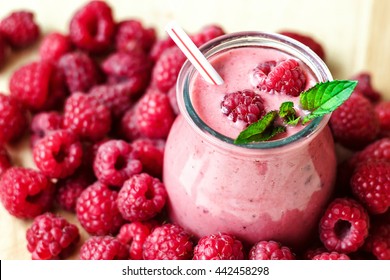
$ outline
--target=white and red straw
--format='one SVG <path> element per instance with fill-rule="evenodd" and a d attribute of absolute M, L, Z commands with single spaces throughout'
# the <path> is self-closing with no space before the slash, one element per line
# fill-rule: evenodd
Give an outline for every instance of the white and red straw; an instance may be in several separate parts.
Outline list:
<path fill-rule="evenodd" d="M 220 75 L 216 71 L 210 63 L 200 51 L 190 38 L 184 31 L 183 29 L 174 22 L 172 22 L 167 25 L 165 29 L 166 31 L 172 39 L 182 51 L 188 59 L 199 72 L 205 80 L 212 84 L 217 85 L 222 85 L 224 82 Z"/>

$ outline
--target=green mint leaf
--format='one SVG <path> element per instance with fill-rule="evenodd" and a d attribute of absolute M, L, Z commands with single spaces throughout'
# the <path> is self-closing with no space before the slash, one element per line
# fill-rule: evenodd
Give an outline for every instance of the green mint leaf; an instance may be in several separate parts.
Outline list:
<path fill-rule="evenodd" d="M 311 111 L 309 115 L 305 116 L 302 121 L 303 124 L 313 119 L 324 115 L 330 113 L 335 110 L 348 99 L 357 85 L 357 81 L 343 80 L 335 80 L 322 83 L 317 83 L 315 86 L 300 94 L 300 103 L 303 109 Z"/>
<path fill-rule="evenodd" d="M 300 119 L 300 117 L 297 117 L 296 111 L 295 111 L 293 102 L 289 101 L 282 103 L 279 110 L 279 116 L 283 119 L 286 124 L 295 126 L 296 125 L 297 125 Z"/>
<path fill-rule="evenodd" d="M 298 124 L 301 119 L 300 117 L 296 117 L 296 118 L 289 120 L 285 123 L 288 125 L 294 126 L 298 125 Z"/>
<path fill-rule="evenodd" d="M 248 138 L 246 143 L 253 142 L 267 141 L 275 136 L 280 133 L 282 133 L 286 131 L 286 127 L 284 126 L 277 126 L 271 125 L 271 126 L 266 129 L 266 130 L 259 134 L 254 135 Z"/>

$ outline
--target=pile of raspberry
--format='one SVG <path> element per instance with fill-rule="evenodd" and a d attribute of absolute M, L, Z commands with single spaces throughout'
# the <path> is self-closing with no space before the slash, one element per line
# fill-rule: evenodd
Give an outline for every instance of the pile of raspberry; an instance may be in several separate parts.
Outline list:
<path fill-rule="evenodd" d="M 228 232 L 216 232 L 197 239 L 179 225 L 173 223 L 166 218 L 167 195 L 162 177 L 165 141 L 175 118 L 179 113 L 176 102 L 175 83 L 185 58 L 170 38 L 158 39 L 154 28 L 146 27 L 139 20 L 131 19 L 116 21 L 111 7 L 104 1 L 91 1 L 78 9 L 70 20 L 68 35 L 55 32 L 45 35 L 39 46 L 39 59 L 22 66 L 13 73 L 9 82 L 9 93 L 0 93 L 0 199 L 3 206 L 14 218 L 30 221 L 26 234 L 27 247 L 32 259 L 63 259 L 78 253 L 80 259 L 192 259 L 197 260 L 220 259 L 258 259 L 262 260 L 299 259 L 348 259 L 365 258 L 390 259 L 390 102 L 381 100 L 381 95 L 372 87 L 369 74 L 361 73 L 354 77 L 360 81 L 352 97 L 333 114 L 330 123 L 335 141 L 350 151 L 350 156 L 340 164 L 334 197 L 318 223 L 316 242 L 298 250 L 276 240 L 260 240 L 255 244 L 247 244 Z M 9 50 L 15 51 L 37 44 L 41 31 L 30 11 L 16 11 L 0 21 L 0 66 L 4 64 Z M 35 168 L 21 166 L 14 162 L 8 149 L 26 137 L 30 142 Z M 211 25 L 190 36 L 197 46 L 224 34 L 223 28 Z M 250 100 L 248 121 L 252 121 L 252 112 L 262 112 L 261 102 L 246 91 L 231 97 L 238 102 Z M 321 57 L 325 58 L 323 47 L 311 38 L 297 33 L 281 32 L 308 45 Z M 59 208 L 74 214 L 79 222 L 76 226 L 57 213 Z M 263 66 L 261 70 L 266 86 L 274 80 Z M 89 235 L 85 241 L 80 238 L 80 227 Z"/>

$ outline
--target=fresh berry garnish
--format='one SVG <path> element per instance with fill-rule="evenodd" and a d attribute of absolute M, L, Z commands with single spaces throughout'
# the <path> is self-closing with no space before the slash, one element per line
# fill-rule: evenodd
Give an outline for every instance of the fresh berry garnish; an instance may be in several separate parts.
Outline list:
<path fill-rule="evenodd" d="M 83 260 L 124 260 L 128 259 L 129 255 L 128 249 L 127 249 L 126 245 L 122 244 L 119 240 L 111 236 L 93 236 L 87 239 L 80 249 L 80 259 Z"/>
<path fill-rule="evenodd" d="M 62 259 L 67 257 L 74 249 L 80 238 L 79 230 L 75 225 L 71 224 L 65 219 L 52 213 L 45 213 L 35 218 L 33 223 L 26 233 L 27 245 L 28 251 L 32 253 L 32 260 L 39 260 Z"/>
<path fill-rule="evenodd" d="M 380 136 L 385 137 L 390 137 L 390 101 L 382 101 L 375 106 L 375 110 L 379 120 L 380 126 Z"/>
<path fill-rule="evenodd" d="M 379 101 L 381 98 L 381 93 L 376 90 L 372 85 L 371 79 L 371 75 L 369 73 L 365 72 L 361 72 L 352 77 L 351 80 L 357 80 L 358 82 L 357 86 L 356 87 L 356 91 L 357 93 L 362 95 L 374 103 Z"/>
<path fill-rule="evenodd" d="M 72 50 L 72 45 L 70 40 L 68 36 L 62 34 L 57 32 L 53 32 L 53 33 L 48 34 L 43 40 L 40 46 L 39 51 L 40 56 L 42 60 L 45 60 L 53 62 L 57 62 L 60 58 L 60 57 L 64 55 Z"/>
<path fill-rule="evenodd" d="M 179 225 L 171 224 L 164 224 L 164 225 L 156 227 L 152 232 L 146 239 L 144 243 L 143 250 L 143 258 L 146 260 L 182 260 L 191 259 L 193 252 L 193 244 L 191 240 L 191 236 L 181 227 Z"/>
<path fill-rule="evenodd" d="M 323 48 L 319 42 L 318 42 L 313 38 L 307 35 L 302 34 L 297 32 L 287 31 L 283 31 L 278 33 L 287 36 L 296 40 L 302 43 L 308 47 L 313 51 L 323 60 L 325 60 L 325 52 Z"/>
<path fill-rule="evenodd" d="M 255 122 L 265 115 L 265 111 L 263 99 L 257 94 L 251 90 L 243 90 L 226 94 L 223 99 L 221 103 L 221 110 L 228 118 L 234 122 L 241 121 L 250 124 Z"/>
<path fill-rule="evenodd" d="M 124 224 L 120 229 L 119 233 L 116 238 L 123 243 L 129 245 L 129 251 L 130 259 L 137 260 L 143 260 L 143 245 L 146 239 L 151 231 L 150 227 L 140 222 L 133 222 L 128 224 Z"/>
<path fill-rule="evenodd" d="M 165 141 L 160 139 L 139 138 L 132 142 L 132 146 L 137 154 L 138 159 L 142 162 L 142 170 L 152 176 L 156 177 L 161 178 L 163 169 L 164 150 L 165 146 Z"/>
<path fill-rule="evenodd" d="M 125 219 L 131 221 L 145 221 L 154 217 L 161 211 L 165 204 L 167 197 L 167 195 L 164 184 L 158 179 L 153 177 L 146 173 L 142 173 L 133 176 L 123 184 L 123 186 L 120 190 L 118 196 L 118 207 L 120 212 Z"/>
<path fill-rule="evenodd" d="M 369 236 L 368 236 L 364 245 L 364 250 L 371 253 L 379 260 L 390 260 L 390 223 L 381 223 L 373 225 L 370 229 Z"/>
<path fill-rule="evenodd" d="M 243 246 L 241 242 L 233 236 L 229 234 L 223 233 L 217 233 L 204 236 L 200 239 L 194 249 L 193 260 L 240 260 L 244 259 Z"/>
<path fill-rule="evenodd" d="M 72 212 L 75 212 L 76 205 L 78 197 L 80 196 L 84 189 L 86 189 L 90 184 L 90 180 L 83 173 L 77 176 L 72 176 L 65 179 L 58 180 L 56 184 L 56 193 L 55 198 L 56 202 L 60 205 L 62 209 Z"/>
<path fill-rule="evenodd" d="M 312 257 L 312 260 L 350 260 L 350 259 L 346 254 L 335 252 L 325 252 L 318 254 Z"/>
<path fill-rule="evenodd" d="M 6 149 L 6 148 L 1 145 L 0 146 L 0 179 L 2 175 L 7 169 L 8 169 L 12 166 L 10 157 Z"/>
<path fill-rule="evenodd" d="M 39 172 L 31 169 L 18 167 L 11 167 L 1 176 L 0 183 L 0 195 L 1 201 L 5 209 L 12 215 L 19 218 L 32 218 L 37 216 L 48 210 L 51 207 L 54 194 L 54 186 L 48 178 Z"/>
<path fill-rule="evenodd" d="M 363 244 L 368 234 L 369 222 L 369 217 L 364 207 L 354 200 L 349 198 L 336 198 L 333 202 L 332 201 L 321 219 L 319 228 L 320 238 L 325 247 L 330 251 L 335 251 L 339 253 L 348 253 L 357 251 Z"/>
<path fill-rule="evenodd" d="M 274 241 L 270 240 L 272 241 L 260 241 L 255 244 L 251 249 L 249 253 L 249 259 L 252 260 L 294 260 L 295 258 L 294 252 L 293 254 L 291 250 L 291 249 L 287 247 L 282 245 L 281 243 Z"/>
<path fill-rule="evenodd" d="M 46 136 L 49 135 L 55 131 L 61 129 L 63 121 L 63 116 L 59 112 L 55 111 L 51 111 L 49 112 L 42 112 L 37 114 L 33 116 L 30 127 L 30 136 L 31 146 L 34 147 L 37 142 Z"/>
<path fill-rule="evenodd" d="M 222 27 L 221 27 L 217 25 L 208 25 L 203 28 L 200 32 L 194 35 L 190 36 L 191 39 L 198 48 L 202 45 L 215 38 L 221 36 L 225 34 L 225 32 Z"/>
<path fill-rule="evenodd" d="M 175 45 L 174 41 L 169 37 L 166 37 L 168 38 L 157 40 L 156 42 L 153 46 L 150 52 L 150 57 L 153 62 L 156 62 L 164 52 Z"/>

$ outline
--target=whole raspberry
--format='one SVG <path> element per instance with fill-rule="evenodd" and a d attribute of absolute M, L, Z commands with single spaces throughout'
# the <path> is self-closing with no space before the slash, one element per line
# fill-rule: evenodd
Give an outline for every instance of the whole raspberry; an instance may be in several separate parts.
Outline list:
<path fill-rule="evenodd" d="M 294 260 L 296 256 L 292 253 L 291 249 L 287 247 L 282 245 L 281 243 L 274 241 L 270 240 L 272 241 L 260 241 L 255 244 L 251 249 L 249 253 L 249 259 L 252 260 Z"/>
<path fill-rule="evenodd" d="M 320 238 L 325 247 L 330 251 L 335 251 L 339 253 L 348 253 L 357 251 L 363 244 L 368 234 L 369 222 L 369 217 L 364 207 L 354 200 L 349 198 L 337 198 L 331 202 L 321 219 L 319 227 Z"/>
<path fill-rule="evenodd" d="M 57 62 L 60 58 L 60 57 L 64 55 L 72 50 L 72 45 L 70 40 L 68 36 L 62 34 L 57 32 L 53 32 L 44 37 L 43 41 L 40 45 L 39 52 L 41 59 L 53 62 Z"/>
<path fill-rule="evenodd" d="M 243 90 L 225 94 L 223 99 L 221 103 L 221 109 L 222 113 L 226 115 L 232 122 L 242 121 L 248 124 L 254 123 L 255 122 L 265 115 L 265 110 L 263 100 L 259 95 L 254 92 L 250 90 Z"/>
<path fill-rule="evenodd" d="M 84 229 L 91 235 L 101 235 L 116 234 L 124 222 L 124 221 L 118 209 L 117 200 L 118 192 L 110 189 L 108 186 L 99 182 L 97 182 L 88 187 L 82 192 L 77 201 L 76 210 L 77 217 Z"/>
<path fill-rule="evenodd" d="M 244 259 L 243 246 L 241 242 L 233 236 L 229 234 L 223 233 L 218 233 L 205 236 L 200 239 L 194 249 L 193 260 L 240 260 Z"/>
<path fill-rule="evenodd" d="M 29 11 L 22 10 L 13 12 L 6 17 L 0 21 L 0 33 L 12 48 L 23 48 L 29 46 L 35 42 L 36 42 L 40 34 L 40 30 L 39 26 L 35 23 L 34 18 L 34 14 Z"/>
<path fill-rule="evenodd" d="M 153 62 L 156 62 L 165 51 L 170 48 L 174 46 L 175 46 L 175 44 L 173 40 L 169 37 L 162 39 L 156 41 L 152 48 L 150 52 L 150 57 Z"/>
<path fill-rule="evenodd" d="M 252 75 L 252 79 L 255 86 L 264 91 L 272 92 L 276 92 L 294 96 L 298 96 L 304 89 L 306 85 L 306 77 L 302 69 L 299 64 L 299 62 L 294 59 L 288 59 L 277 62 L 271 61 L 267 61 L 256 66 L 253 71 Z"/>
<path fill-rule="evenodd" d="M 164 225 L 156 227 L 152 232 L 146 239 L 144 243 L 143 250 L 143 258 L 146 260 L 182 260 L 191 259 L 193 252 L 193 244 L 191 240 L 191 236 L 180 226 L 175 224 L 164 224 Z"/>
<path fill-rule="evenodd" d="M 37 142 L 46 136 L 49 135 L 55 131 L 62 128 L 63 116 L 59 112 L 53 111 L 48 112 L 42 112 L 37 114 L 33 116 L 30 127 L 30 138 L 31 146 L 34 147 Z"/>
<path fill-rule="evenodd" d="M 129 245 L 129 251 L 130 259 L 137 260 L 143 260 L 143 245 L 151 230 L 148 226 L 140 222 L 133 222 L 128 224 L 124 224 L 121 228 L 118 235 L 117 234 L 117 239 L 123 243 Z"/>
<path fill-rule="evenodd" d="M 124 183 L 118 194 L 118 208 L 124 219 L 131 221 L 145 221 L 154 217 L 161 211 L 165 204 L 167 197 L 165 186 L 159 179 L 153 177 L 146 173 L 142 173 L 133 176 Z"/>
<path fill-rule="evenodd" d="M 142 168 L 143 172 L 147 173 L 155 177 L 161 178 L 163 169 L 164 150 L 165 146 L 165 141 L 160 139 L 139 138 L 132 142 L 132 146 L 137 154 L 138 159 L 142 162 Z"/>
<path fill-rule="evenodd" d="M 115 39 L 115 46 L 118 51 L 129 52 L 137 51 L 141 50 L 146 53 L 148 53 L 152 47 L 156 40 L 156 32 L 154 28 L 145 28 L 140 21 L 132 19 L 128 20 L 125 20 L 118 23 L 117 28 Z"/>
<path fill-rule="evenodd" d="M 10 167 L 2 176 L 0 182 L 0 191 L 1 201 L 5 209 L 12 215 L 19 218 L 32 218 L 37 216 L 50 209 L 54 192 L 54 187 L 50 180 L 41 173 L 31 169 L 18 167 Z"/>
<path fill-rule="evenodd" d="M 68 177 L 68 178 L 60 180 L 56 183 L 56 191 L 55 200 L 63 209 L 71 212 L 75 212 L 76 204 L 78 198 L 81 194 L 90 184 L 90 180 L 83 175 L 81 175 Z"/>
<path fill-rule="evenodd" d="M 386 137 L 390 137 L 390 101 L 382 101 L 375 106 L 375 110 L 379 120 L 380 126 L 380 136 Z"/>
<path fill-rule="evenodd" d="M 128 259 L 129 255 L 128 248 L 117 239 L 111 236 L 93 236 L 87 239 L 80 249 L 80 259 L 83 260 L 124 260 Z"/>
<path fill-rule="evenodd" d="M 71 224 L 65 219 L 52 213 L 45 213 L 35 218 L 33 223 L 26 233 L 27 245 L 28 251 L 32 253 L 32 259 L 35 260 L 64 259 L 74 250 L 80 238 L 79 230 L 75 225 Z"/>
<path fill-rule="evenodd" d="M 179 107 L 178 106 L 176 90 L 176 86 L 173 86 L 168 92 L 167 94 L 172 108 L 175 115 L 179 115 L 180 113 Z"/>
<path fill-rule="evenodd" d="M 62 70 L 55 64 L 54 65 L 53 70 L 49 80 L 49 84 L 48 95 L 45 103 L 39 111 L 49 111 L 53 110 L 58 111 L 62 111 L 65 100 L 69 94 L 69 91 L 67 85 L 65 76 Z"/>
<path fill-rule="evenodd" d="M 350 258 L 346 255 L 342 253 L 334 252 L 323 252 L 323 253 L 313 256 L 312 260 L 350 260 Z"/>
<path fill-rule="evenodd" d="M 364 149 L 359 152 L 354 153 L 352 157 L 348 160 L 349 165 L 353 168 L 353 170 L 361 164 L 362 164 L 368 161 L 385 161 L 390 162 L 390 138 L 384 138 L 377 140 L 374 142 L 365 147 Z"/>
<path fill-rule="evenodd" d="M 390 206 L 390 162 L 386 162 L 376 161 L 372 162 L 368 161 L 368 162 L 361 164 L 355 171 L 351 179 L 351 184 L 352 192 L 365 207 L 373 214 L 378 214 L 385 213 Z"/>
<path fill-rule="evenodd" d="M 357 80 L 358 82 L 357 86 L 356 86 L 355 90 L 357 93 L 362 95 L 374 103 L 379 101 L 381 98 L 381 93 L 376 90 L 373 86 L 371 80 L 371 74 L 367 72 L 361 72 L 351 77 L 351 80 Z"/>
<path fill-rule="evenodd" d="M 20 139 L 24 133 L 28 124 L 27 113 L 19 101 L 9 96 L 0 93 L 0 143 L 8 143 L 16 141 Z"/>
<path fill-rule="evenodd" d="M 283 31 L 278 33 L 287 36 L 296 40 L 302 43 L 308 47 L 313 51 L 323 60 L 325 60 L 325 52 L 323 48 L 320 43 L 315 40 L 315 39 L 307 35 L 302 34 L 294 31 Z"/>
<path fill-rule="evenodd" d="M 97 141 L 103 138 L 109 131 L 111 127 L 111 116 L 110 111 L 106 106 L 102 104 L 93 96 L 86 95 L 81 93 L 73 93 L 66 101 L 64 109 L 64 128 L 74 131 L 77 134 L 83 139 L 94 141 Z"/>
<path fill-rule="evenodd" d="M 194 35 L 190 36 L 195 45 L 198 47 L 217 37 L 221 36 L 225 34 L 225 32 L 222 27 L 221 27 L 217 25 L 208 25 L 203 28 L 200 32 Z"/>
<path fill-rule="evenodd" d="M 9 49 L 8 45 L 0 34 L 0 70 L 3 67 L 6 62 L 8 55 Z"/>
<path fill-rule="evenodd" d="M 131 141 L 140 137 L 141 137 L 140 128 L 139 130 L 139 125 L 136 113 L 136 109 L 135 106 L 133 106 L 125 112 L 120 122 L 119 133 L 123 138 L 129 141 Z"/>
<path fill-rule="evenodd" d="M 123 183 L 133 175 L 142 172 L 142 164 L 137 155 L 132 145 L 122 140 L 110 140 L 100 145 L 97 151 L 94 162 L 93 167 L 95 174 L 99 181 L 110 186 L 122 187 Z"/>
<path fill-rule="evenodd" d="M 314 256 L 319 255 L 323 253 L 328 252 L 326 248 L 322 246 L 318 247 L 320 245 L 317 245 L 317 247 L 312 247 L 306 250 L 303 255 L 304 259 L 309 260 L 313 259 Z"/>
<path fill-rule="evenodd" d="M 382 224 L 377 224 L 372 227 L 364 245 L 364 250 L 373 254 L 377 259 L 382 260 L 390 260 L 390 224 L 386 223 L 380 223 Z"/>
<path fill-rule="evenodd" d="M 0 179 L 2 175 L 7 169 L 8 169 L 12 166 L 10 157 L 6 149 L 6 148 L 1 145 L 0 146 Z"/>
<path fill-rule="evenodd" d="M 88 52 L 95 53 L 103 53 L 109 50 L 111 46 L 115 32 L 115 24 L 113 18 L 111 9 L 105 1 L 90 1 L 76 12 L 70 21 L 69 30 L 70 37 L 73 43 L 79 48 Z"/>
<path fill-rule="evenodd" d="M 49 85 L 50 80 L 53 71 L 53 67 L 51 63 L 44 61 L 37 62 L 33 62 L 25 65 L 20 68 L 13 73 L 10 80 L 9 85 L 11 96 L 17 99 L 24 105 L 28 108 L 36 111 L 41 110 L 44 106 L 46 102 L 48 97 Z"/>
<path fill-rule="evenodd" d="M 352 96 L 331 114 L 330 124 L 335 140 L 347 148 L 354 149 L 360 149 L 371 143 L 377 136 L 379 132 L 379 122 L 374 110 L 374 108 L 368 100 L 362 96 L 357 94 L 352 94 Z"/>

